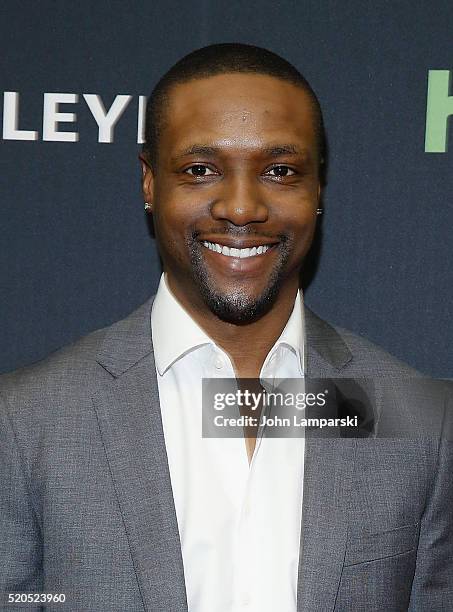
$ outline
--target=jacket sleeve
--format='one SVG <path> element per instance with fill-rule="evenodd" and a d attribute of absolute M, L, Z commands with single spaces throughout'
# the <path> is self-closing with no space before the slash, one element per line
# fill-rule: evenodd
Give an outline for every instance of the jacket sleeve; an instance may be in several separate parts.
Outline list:
<path fill-rule="evenodd" d="M 447 406 L 443 432 L 439 447 L 437 467 L 421 524 L 415 576 L 413 581 L 409 612 L 451 612 L 453 604 L 453 434 L 452 419 L 453 403 L 451 399 Z"/>
<path fill-rule="evenodd" d="M 32 505 L 30 492 L 23 463 L 12 424 L 8 415 L 6 403 L 0 398 L 0 609 L 18 609 L 19 604 L 7 604 L 9 593 L 42 593 L 43 581 L 42 554 L 42 541 L 37 517 Z M 42 610 L 41 605 L 29 603 L 21 605 L 30 611 Z"/>

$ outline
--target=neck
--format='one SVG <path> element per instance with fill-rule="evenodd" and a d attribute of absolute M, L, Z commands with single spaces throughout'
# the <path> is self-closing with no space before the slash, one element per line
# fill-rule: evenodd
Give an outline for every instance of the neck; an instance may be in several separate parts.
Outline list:
<path fill-rule="evenodd" d="M 169 286 L 174 294 L 198 325 L 230 356 L 238 378 L 258 378 L 266 356 L 281 334 L 291 314 L 298 289 L 297 280 L 280 292 L 278 297 L 270 310 L 259 319 L 248 324 L 238 325 L 221 320 L 203 305 L 197 308 L 193 301 L 182 296 L 169 278 Z"/>

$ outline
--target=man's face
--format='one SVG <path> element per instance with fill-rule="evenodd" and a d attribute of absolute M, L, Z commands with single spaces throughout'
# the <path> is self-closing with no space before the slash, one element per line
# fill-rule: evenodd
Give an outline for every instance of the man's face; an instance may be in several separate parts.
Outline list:
<path fill-rule="evenodd" d="M 235 73 L 194 80 L 174 87 L 171 91 L 159 144 L 157 164 L 151 169 L 144 163 L 144 199 L 152 203 L 153 219 L 159 249 L 170 287 L 182 304 L 203 312 L 207 308 L 222 319 L 234 323 L 246 323 L 257 319 L 289 292 L 294 296 L 303 259 L 312 241 L 319 197 L 318 150 L 311 102 L 305 90 L 274 77 Z"/>

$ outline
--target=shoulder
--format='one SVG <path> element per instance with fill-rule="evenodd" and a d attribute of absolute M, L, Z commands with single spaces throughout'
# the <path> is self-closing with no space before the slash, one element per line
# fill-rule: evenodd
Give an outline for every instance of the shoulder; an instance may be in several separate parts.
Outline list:
<path fill-rule="evenodd" d="M 336 369 L 329 369 L 329 375 L 338 381 L 343 378 L 362 382 L 372 393 L 373 401 L 379 403 L 379 408 L 382 430 L 407 437 L 411 434 L 427 439 L 431 438 L 438 439 L 441 434 L 449 440 L 453 440 L 453 380 L 434 379 L 419 371 L 395 357 L 376 344 L 344 328 L 329 324 L 309 310 L 307 318 L 307 334 L 309 349 L 317 351 L 325 360 L 335 365 Z"/>
<path fill-rule="evenodd" d="M 153 298 L 150 299 L 123 319 L 112 324 L 89 333 L 75 342 L 57 350 L 42 360 L 9 373 L 0 375 L 0 399 L 14 410 L 24 411 L 28 407 L 40 405 L 57 405 L 62 398 L 75 397 L 81 400 L 90 397 L 102 379 L 111 378 L 108 367 L 106 352 L 108 348 L 115 347 L 118 359 L 132 351 L 139 352 L 140 344 L 146 345 L 146 334 L 151 331 L 148 322 Z M 149 336 L 147 349 L 151 347 L 151 340 Z"/>
<path fill-rule="evenodd" d="M 339 365 L 346 375 L 353 376 L 391 377 L 412 378 L 425 376 L 421 372 L 387 352 L 384 348 L 353 332 L 340 326 L 334 325 L 322 319 L 306 306 L 307 341 L 310 347 L 323 356 L 326 360 Z"/>
<path fill-rule="evenodd" d="M 375 375 L 382 376 L 417 377 L 423 377 L 424 374 L 403 361 L 394 356 L 378 345 L 361 336 L 341 327 L 334 326 L 334 328 L 349 348 L 353 356 L 354 367 L 362 369 L 368 369 L 372 363 L 375 370 Z"/>

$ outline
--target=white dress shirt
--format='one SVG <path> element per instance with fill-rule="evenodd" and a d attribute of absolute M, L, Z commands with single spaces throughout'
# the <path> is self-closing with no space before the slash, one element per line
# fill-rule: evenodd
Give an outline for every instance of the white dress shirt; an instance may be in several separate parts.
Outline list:
<path fill-rule="evenodd" d="M 202 438 L 202 378 L 235 378 L 235 373 L 230 358 L 194 321 L 171 293 L 162 274 L 152 311 L 151 323 L 163 426 L 182 551 L 189 612 L 296 612 L 297 584 L 302 508 L 304 455 L 304 438 L 259 438 L 249 465 L 244 438 Z M 267 355 L 259 378 L 299 378 L 304 375 L 304 328 L 302 298 L 298 292 L 292 313 L 280 337 Z"/>

